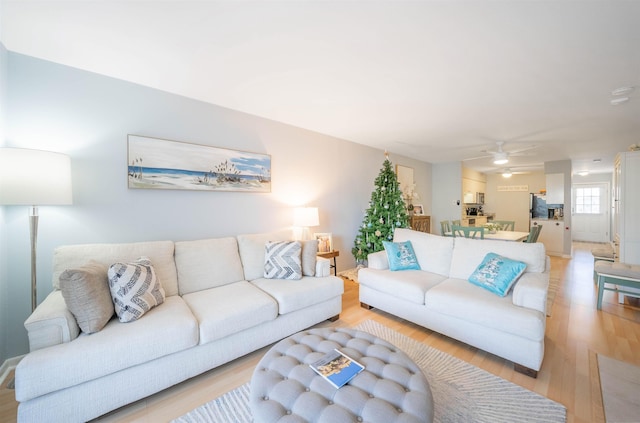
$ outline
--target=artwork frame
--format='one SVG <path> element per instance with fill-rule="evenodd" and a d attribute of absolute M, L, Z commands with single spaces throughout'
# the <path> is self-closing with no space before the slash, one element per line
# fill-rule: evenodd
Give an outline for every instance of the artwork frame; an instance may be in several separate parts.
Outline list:
<path fill-rule="evenodd" d="M 127 177 L 129 189 L 148 189 L 214 191 L 234 191 L 256 193 L 271 193 L 271 155 L 191 143 L 137 135 L 127 134 Z"/>
<path fill-rule="evenodd" d="M 332 237 L 332 233 L 314 233 L 314 239 L 318 241 L 318 253 L 325 253 L 334 251 Z"/>
<path fill-rule="evenodd" d="M 419 204 L 417 204 L 412 207 L 414 207 L 413 209 L 414 215 L 420 215 L 418 216 L 424 215 L 424 210 L 423 205 Z"/>

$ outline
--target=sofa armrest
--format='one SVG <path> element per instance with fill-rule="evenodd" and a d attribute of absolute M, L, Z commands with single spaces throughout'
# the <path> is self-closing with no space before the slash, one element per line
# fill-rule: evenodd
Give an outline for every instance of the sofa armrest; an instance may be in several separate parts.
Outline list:
<path fill-rule="evenodd" d="M 546 315 L 546 308 L 549 279 L 549 272 L 539 273 L 532 272 L 523 274 L 514 286 L 512 298 L 513 304 L 519 306 L 537 310 Z"/>
<path fill-rule="evenodd" d="M 80 330 L 75 318 L 69 310 L 60 290 L 55 290 L 49 294 L 46 298 L 27 319 L 24 324 L 28 334 L 30 352 L 33 351 L 62 343 L 69 342 L 78 337 Z"/>
<path fill-rule="evenodd" d="M 389 264 L 387 256 L 386 251 L 377 251 L 379 252 L 372 253 L 368 255 L 368 268 L 374 269 L 383 270 L 389 269 Z"/>
<path fill-rule="evenodd" d="M 316 261 L 316 265 L 315 276 L 318 277 L 323 277 L 330 276 L 330 259 L 325 258 L 321 257 L 317 257 Z"/>

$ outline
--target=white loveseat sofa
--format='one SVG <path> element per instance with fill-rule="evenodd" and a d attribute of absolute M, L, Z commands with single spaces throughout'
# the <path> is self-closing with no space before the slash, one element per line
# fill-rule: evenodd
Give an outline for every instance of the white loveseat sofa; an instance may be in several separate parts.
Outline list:
<path fill-rule="evenodd" d="M 18 417 L 19 422 L 71 422 L 86 421 L 164 389 L 327 319 L 337 319 L 342 308 L 343 280 L 329 275 L 329 260 L 319 258 L 315 266 L 315 277 L 304 277 L 300 280 L 264 279 L 265 242 L 287 237 L 281 234 L 261 234 L 183 242 L 162 241 L 125 244 L 99 244 L 63 246 L 55 250 L 53 264 L 54 291 L 41 303 L 24 324 L 28 331 L 31 352 L 21 360 L 16 369 L 16 398 L 19 402 Z M 133 322 L 122 323 L 114 316 L 101 331 L 87 335 L 80 331 L 77 323 L 67 307 L 58 285 L 59 276 L 66 269 L 81 266 L 91 260 L 108 265 L 117 261 L 134 260 L 141 256 L 150 258 L 166 296 L 165 301 Z"/>
<path fill-rule="evenodd" d="M 544 342 L 546 322 L 546 305 L 549 277 L 549 261 L 542 243 L 528 243 L 445 237 L 428 234 L 407 229 L 396 229 L 393 242 L 411 241 L 421 270 L 391 271 L 385 250 L 368 255 L 368 268 L 359 269 L 358 278 L 360 284 L 359 297 L 362 306 L 366 308 L 374 307 L 514 362 L 517 371 L 536 377 L 544 356 Z M 525 262 L 527 267 L 508 294 L 502 297 L 470 283 L 468 279 L 484 258 L 490 252 L 515 260 Z"/>

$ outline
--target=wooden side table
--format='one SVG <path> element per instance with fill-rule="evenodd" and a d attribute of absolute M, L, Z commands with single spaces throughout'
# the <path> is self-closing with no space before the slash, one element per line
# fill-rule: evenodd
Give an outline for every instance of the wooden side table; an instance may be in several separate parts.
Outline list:
<path fill-rule="evenodd" d="M 409 218 L 409 223 L 411 228 L 417 231 L 421 231 L 423 232 L 430 233 L 430 216 L 422 215 L 411 215 Z"/>
<path fill-rule="evenodd" d="M 330 269 L 333 268 L 334 270 L 334 276 L 337 276 L 337 270 L 336 257 L 340 255 L 338 250 L 333 250 L 335 251 L 323 252 L 319 252 L 318 251 L 317 256 L 329 259 L 333 258 L 333 265 L 330 264 Z"/>

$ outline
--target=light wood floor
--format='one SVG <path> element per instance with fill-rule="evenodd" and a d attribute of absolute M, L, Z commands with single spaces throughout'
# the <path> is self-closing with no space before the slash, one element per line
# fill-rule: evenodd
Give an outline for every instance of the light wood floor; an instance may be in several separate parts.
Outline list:
<path fill-rule="evenodd" d="M 417 340 L 446 352 L 479 367 L 565 405 L 568 411 L 568 422 L 603 422 L 600 393 L 595 353 L 601 354 L 636 365 L 640 365 L 640 306 L 637 299 L 627 299 L 624 305 L 618 305 L 613 293 L 605 292 L 602 311 L 597 311 L 595 306 L 597 294 L 592 278 L 593 262 L 590 250 L 594 245 L 583 243 L 574 243 L 573 259 L 552 258 L 552 277 L 560 278 L 560 286 L 552 310 L 552 315 L 547 321 L 545 358 L 537 379 L 533 379 L 513 371 L 512 363 L 374 309 L 370 311 L 359 308 L 358 285 L 351 281 L 345 281 L 345 294 L 343 298 L 343 312 L 339 321 L 334 323 L 324 322 L 317 326 L 354 326 L 367 319 L 373 319 Z M 100 418 L 99 422 L 157 422 L 168 421 L 193 409 L 250 380 L 253 369 L 266 350 L 262 349 L 148 398 L 137 402 Z M 3 385 L 0 389 L 0 422 L 15 422 L 17 405 L 12 392 Z"/>

